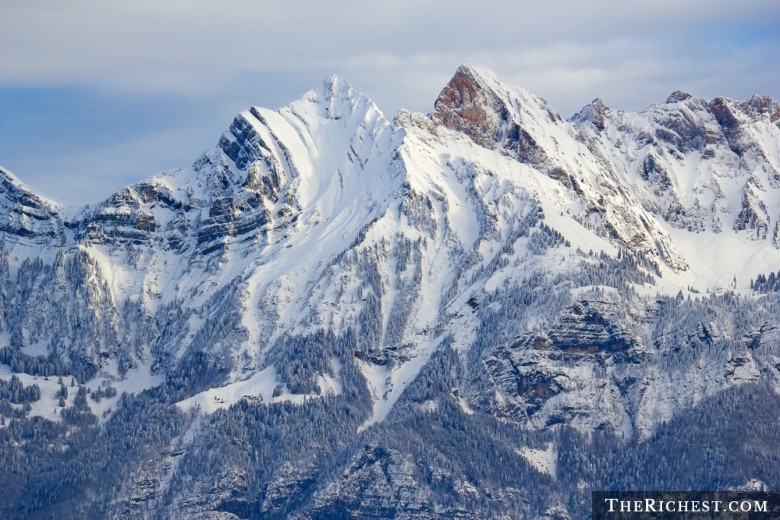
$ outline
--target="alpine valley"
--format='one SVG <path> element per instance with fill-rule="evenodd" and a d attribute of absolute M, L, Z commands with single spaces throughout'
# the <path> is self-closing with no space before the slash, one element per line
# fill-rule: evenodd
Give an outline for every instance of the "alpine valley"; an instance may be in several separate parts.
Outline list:
<path fill-rule="evenodd" d="M 72 208 L 38 196 L 7 170 L 0 169 L 0 518 L 589 518 L 591 489 L 720 489 L 780 486 L 780 104 L 769 97 L 705 100 L 680 91 L 637 113 L 612 109 L 597 99 L 566 121 L 539 96 L 500 81 L 490 71 L 463 65 L 443 89 L 429 115 L 401 111 L 392 121 L 341 78 L 332 77 L 279 111 L 253 107 L 237 116 L 215 146 L 188 168 L 160 173 L 93 205 Z"/>

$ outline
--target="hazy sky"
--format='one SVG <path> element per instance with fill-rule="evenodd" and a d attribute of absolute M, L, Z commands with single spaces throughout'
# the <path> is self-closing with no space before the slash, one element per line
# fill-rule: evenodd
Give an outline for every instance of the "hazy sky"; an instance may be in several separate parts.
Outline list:
<path fill-rule="evenodd" d="M 502 79 L 528 88 L 546 99 L 566 117 L 597 96 L 614 108 L 633 109 L 662 101 L 677 88 L 707 98 L 723 95 L 741 100 L 757 92 L 780 98 L 780 5 L 777 0 L 534 1 L 351 1 L 141 0 L 118 2 L 79 0 L 0 0 L 0 162 L 38 192 L 62 201 L 81 203 L 99 201 L 115 190 L 164 169 L 189 166 L 205 148 L 214 145 L 235 114 L 253 104 L 275 109 L 297 98 L 334 72 L 374 100 L 389 118 L 401 107 L 429 113 L 438 92 L 462 62 L 492 68 Z"/>

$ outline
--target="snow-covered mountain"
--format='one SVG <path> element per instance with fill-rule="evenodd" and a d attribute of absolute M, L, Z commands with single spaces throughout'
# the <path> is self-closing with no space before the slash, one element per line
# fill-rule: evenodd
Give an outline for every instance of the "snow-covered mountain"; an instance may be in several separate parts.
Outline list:
<path fill-rule="evenodd" d="M 109 452 L 121 441 L 144 463 L 119 472 L 104 492 L 90 491 L 71 506 L 81 514 L 109 516 L 222 514 L 224 518 L 272 516 L 492 516 L 503 510 L 531 516 L 575 517 L 587 501 L 565 497 L 598 484 L 573 462 L 572 436 L 602 434 L 642 450 L 679 417 L 747 388 L 759 388 L 774 407 L 780 374 L 776 276 L 780 263 L 780 104 L 769 98 L 706 101 L 681 92 L 638 113 L 613 110 L 596 100 L 566 121 L 540 97 L 501 81 L 490 71 L 462 65 L 444 88 L 429 115 L 401 111 L 393 121 L 342 79 L 334 76 L 277 112 L 255 107 L 239 114 L 217 144 L 188 168 L 159 174 L 94 205 L 74 209 L 37 196 L 12 174 L 0 168 L 0 378 L 40 386 L 39 399 L 15 397 L 0 412 L 6 425 L 47 420 L 67 455 L 54 465 L 57 476 L 81 484 L 104 471 L 85 446 L 63 440 L 75 431 L 94 432 Z M 60 505 L 62 497 L 45 478 L 35 487 L 8 491 L 9 512 L 22 515 Z M 418 441 L 404 440 L 410 424 L 420 435 L 433 428 L 439 452 L 421 455 Z M 538 478 L 539 501 L 511 475 Z M 465 442 L 477 443 L 458 460 L 442 446 Z M 121 432 L 140 427 L 153 408 L 154 435 Z M 37 479 L 37 470 L 9 465 L 13 478 Z M 496 457 L 507 471 L 498 477 L 483 467 Z M 25 445 L 5 426 L 7 446 Z M 581 480 L 560 478 L 565 466 Z M 745 462 L 743 472 L 764 471 Z M 733 477 L 772 479 L 751 473 Z M 72 463 L 86 470 L 69 474 Z"/>

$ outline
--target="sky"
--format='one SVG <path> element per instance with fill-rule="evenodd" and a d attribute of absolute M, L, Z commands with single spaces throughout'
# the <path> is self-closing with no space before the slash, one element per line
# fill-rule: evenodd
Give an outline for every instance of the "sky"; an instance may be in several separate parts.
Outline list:
<path fill-rule="evenodd" d="M 300 97 L 330 74 L 339 74 L 376 103 L 389 119 L 401 108 L 428 113 L 441 89 L 462 62 L 491 69 L 503 80 L 530 89 L 567 117 L 598 96 L 612 108 L 631 110 L 662 102 L 676 89 L 710 99 L 720 95 L 743 100 L 758 92 L 780 99 L 780 5 L 777 0 L 675 0 L 523 1 L 333 0 L 329 2 L 288 0 L 145 0 L 107 2 L 91 0 L 0 0 L 0 163 L 38 193 L 66 203 L 81 204 L 100 201 L 118 189 L 166 169 L 188 167 L 205 150 L 215 144 L 236 113 L 253 105 L 276 109 Z"/>

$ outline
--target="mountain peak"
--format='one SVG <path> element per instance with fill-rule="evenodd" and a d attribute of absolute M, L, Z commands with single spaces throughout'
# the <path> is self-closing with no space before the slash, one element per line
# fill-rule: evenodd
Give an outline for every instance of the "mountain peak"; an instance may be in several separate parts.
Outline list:
<path fill-rule="evenodd" d="M 569 119 L 576 124 L 590 123 L 599 130 L 604 130 L 605 126 L 605 120 L 611 110 L 600 98 L 596 98 Z"/>
<path fill-rule="evenodd" d="M 29 201 L 35 201 L 35 203 L 47 206 L 58 210 L 66 207 L 66 205 L 41 195 L 38 195 L 33 188 L 29 186 L 12 172 L 1 166 L 0 167 L 0 194 L 4 194 L 8 197 L 12 196 L 21 197 Z"/>
<path fill-rule="evenodd" d="M 668 104 L 681 102 L 694 97 L 690 93 L 678 90 L 673 91 L 668 97 L 666 101 Z"/>
<path fill-rule="evenodd" d="M 321 114 L 327 119 L 337 119 L 359 117 L 365 117 L 369 114 L 381 114 L 381 112 L 372 100 L 362 93 L 354 89 L 348 81 L 337 75 L 333 74 L 324 79 L 320 84 L 297 101 L 290 104 L 290 108 L 294 106 L 300 107 L 312 103 L 320 106 L 319 110 L 325 110 Z"/>
<path fill-rule="evenodd" d="M 332 74 L 324 79 L 320 85 L 315 90 L 322 95 L 324 99 L 348 99 L 352 97 L 356 94 L 351 85 L 347 80 L 335 74 Z"/>
<path fill-rule="evenodd" d="M 470 65 L 464 64 L 457 69 L 454 75 L 440 93 L 435 103 L 432 118 L 435 122 L 467 135 L 480 145 L 488 145 L 492 140 L 501 120 L 499 113 L 501 102 L 495 90 L 489 86 L 485 80 L 492 76 L 492 72 L 482 69 L 477 69 Z"/>
<path fill-rule="evenodd" d="M 465 75 L 483 83 L 499 83 L 501 82 L 493 71 L 487 68 L 481 67 L 477 67 L 468 63 L 464 63 L 459 66 L 455 73 L 456 77 L 459 74 Z"/>
<path fill-rule="evenodd" d="M 507 89 L 493 71 L 485 68 L 476 67 L 469 64 L 461 64 L 448 83 L 443 89 L 437 99 L 435 106 L 442 104 L 454 108 L 463 108 L 468 112 L 470 108 L 474 108 L 475 101 L 480 97 L 484 102 L 488 98 L 497 98 L 490 101 L 496 101 L 500 98 L 506 97 Z"/>
<path fill-rule="evenodd" d="M 754 95 L 744 103 L 745 110 L 756 118 L 767 116 L 771 122 L 775 123 L 780 122 L 780 103 L 779 103 L 771 97 L 766 95 Z"/>
<path fill-rule="evenodd" d="M 504 83 L 498 79 L 492 71 L 462 64 L 436 100 L 431 118 L 436 123 L 466 135 L 481 146 L 492 149 L 501 149 L 524 162 L 537 164 L 543 160 L 537 141 L 529 134 L 549 123 L 556 124 L 561 123 L 561 118 L 545 101 L 523 88 Z"/>

